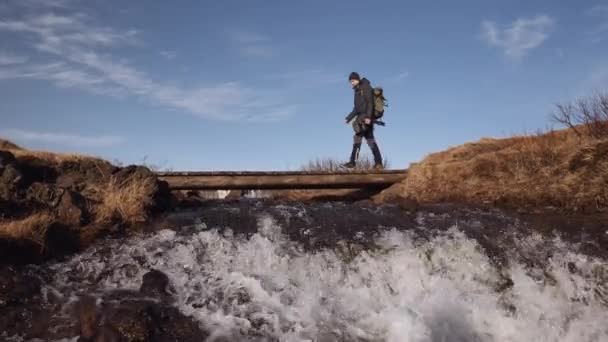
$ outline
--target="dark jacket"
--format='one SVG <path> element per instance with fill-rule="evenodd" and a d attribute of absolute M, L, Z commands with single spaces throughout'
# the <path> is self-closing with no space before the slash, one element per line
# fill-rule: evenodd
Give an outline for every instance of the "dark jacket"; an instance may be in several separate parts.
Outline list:
<path fill-rule="evenodd" d="M 366 118 L 373 119 L 374 103 L 373 89 L 369 81 L 364 77 L 360 82 L 354 89 L 354 107 L 352 111 L 346 118 L 347 121 L 350 121 L 356 118 L 356 121 L 361 122 Z"/>

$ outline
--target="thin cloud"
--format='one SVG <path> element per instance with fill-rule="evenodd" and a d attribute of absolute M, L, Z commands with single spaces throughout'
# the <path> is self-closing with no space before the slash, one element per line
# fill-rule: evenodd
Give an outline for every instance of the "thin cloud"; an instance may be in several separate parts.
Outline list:
<path fill-rule="evenodd" d="M 177 57 L 177 53 L 175 51 L 171 51 L 165 50 L 159 53 L 162 57 L 168 60 L 171 60 Z"/>
<path fill-rule="evenodd" d="M 587 91 L 592 90 L 602 90 L 608 88 L 608 65 L 602 65 L 604 66 L 597 67 L 589 76 L 585 82 L 586 89 Z"/>
<path fill-rule="evenodd" d="M 21 19 L 5 20 L 0 19 L 0 31 L 6 31 L 20 36 L 22 41 L 31 42 L 29 47 L 39 54 L 52 57 L 57 60 L 46 64 L 27 63 L 18 68 L 0 68 L 0 79 L 33 79 L 49 81 L 60 87 L 72 87 L 100 94 L 121 97 L 136 97 L 154 105 L 158 105 L 171 109 L 185 111 L 204 118 L 227 121 L 259 118 L 264 121 L 270 118 L 283 118 L 292 112 L 291 107 L 278 103 L 266 103 L 257 100 L 263 93 L 259 90 L 247 88 L 236 82 L 227 82 L 209 86 L 183 87 L 155 80 L 146 73 L 130 63 L 115 57 L 107 52 L 109 48 L 128 45 L 135 47 L 139 44 L 137 30 L 123 31 L 94 25 L 85 14 L 77 14 L 70 16 L 48 14 L 33 16 L 27 16 Z M 245 41 L 260 41 L 262 37 L 248 36 L 240 36 Z M 270 94 L 263 95 L 276 98 Z"/>
<path fill-rule="evenodd" d="M 598 21 L 595 25 L 594 28 L 589 31 L 588 34 L 590 38 L 593 43 L 598 43 L 608 38 L 608 5 L 601 5 L 590 8 L 585 11 L 585 14 L 590 17 L 594 18 Z"/>
<path fill-rule="evenodd" d="M 507 57 L 517 60 L 522 58 L 527 55 L 530 51 L 542 45 L 548 38 L 555 25 L 555 20 L 547 15 L 540 15 L 531 19 L 523 18 L 519 18 L 505 28 L 500 28 L 496 22 L 490 21 L 482 21 L 482 37 L 490 46 L 494 46 L 502 49 Z"/>
<path fill-rule="evenodd" d="M 270 41 L 270 37 L 258 33 L 247 31 L 231 31 L 232 39 L 239 43 L 250 44 L 256 43 L 269 42 Z"/>
<path fill-rule="evenodd" d="M 19 0 L 13 2 L 16 4 L 32 8 L 39 8 L 43 7 L 50 8 L 55 8 L 64 9 L 69 8 L 73 1 L 71 0 Z"/>
<path fill-rule="evenodd" d="M 608 15 L 608 5 L 599 5 L 587 9 L 585 12 L 586 15 L 594 16 L 599 15 Z"/>
<path fill-rule="evenodd" d="M 269 46 L 263 46 L 252 45 L 248 46 L 242 46 L 241 51 L 245 54 L 249 56 L 265 57 L 269 57 L 274 54 L 274 50 Z"/>
<path fill-rule="evenodd" d="M 10 53 L 0 51 L 0 66 L 5 66 L 9 65 L 22 64 L 27 62 L 28 61 L 28 57 L 15 55 Z"/>
<path fill-rule="evenodd" d="M 270 37 L 255 32 L 245 31 L 231 31 L 229 33 L 232 41 L 243 55 L 255 57 L 269 57 L 275 55 L 275 49 L 270 45 L 271 41 Z"/>
<path fill-rule="evenodd" d="M 265 79 L 273 81 L 286 82 L 290 83 L 295 86 L 300 85 L 309 85 L 317 87 L 320 85 L 334 84 L 344 82 L 346 82 L 347 77 L 343 74 L 319 69 L 305 69 L 303 70 L 299 70 L 270 74 L 264 77 Z"/>
<path fill-rule="evenodd" d="M 405 71 L 396 75 L 395 78 L 398 80 L 403 80 L 409 77 L 410 75 L 409 71 Z"/>
<path fill-rule="evenodd" d="M 69 134 L 62 133 L 33 131 L 16 129 L 8 129 L 0 131 L 0 135 L 14 141 L 23 142 L 33 142 L 53 144 L 76 147 L 106 147 L 118 145 L 123 143 L 127 140 L 124 137 L 108 135 L 98 136 L 89 136 Z"/>

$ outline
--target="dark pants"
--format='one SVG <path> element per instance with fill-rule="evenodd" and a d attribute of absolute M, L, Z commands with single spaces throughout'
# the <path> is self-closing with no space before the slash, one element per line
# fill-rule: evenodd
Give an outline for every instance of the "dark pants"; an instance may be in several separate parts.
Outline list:
<path fill-rule="evenodd" d="M 372 125 L 366 125 L 366 129 L 359 132 L 355 133 L 354 138 L 354 144 L 356 144 L 360 145 L 362 142 L 364 138 L 370 147 L 377 142 L 375 142 L 374 131 L 374 126 Z"/>
<path fill-rule="evenodd" d="M 382 165 L 382 157 L 377 143 L 374 136 L 374 125 L 366 125 L 365 128 L 367 129 L 360 130 L 355 133 L 354 137 L 353 150 L 351 154 L 350 162 L 355 163 L 358 158 L 358 156 L 363 139 L 365 139 L 372 152 L 374 159 L 376 165 Z"/>

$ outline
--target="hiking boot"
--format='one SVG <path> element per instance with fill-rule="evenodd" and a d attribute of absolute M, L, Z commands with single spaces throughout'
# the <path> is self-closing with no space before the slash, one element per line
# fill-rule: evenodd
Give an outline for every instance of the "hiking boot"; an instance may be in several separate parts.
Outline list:
<path fill-rule="evenodd" d="M 375 164 L 373 168 L 374 170 L 378 170 L 379 171 L 384 170 L 384 165 L 382 164 Z"/>
<path fill-rule="evenodd" d="M 378 166 L 382 167 L 383 165 L 382 157 L 377 143 L 374 143 L 370 145 L 370 146 L 374 159 L 375 166 L 373 167 L 377 170 Z"/>
<path fill-rule="evenodd" d="M 358 159 L 360 148 L 361 150 L 361 144 L 357 143 L 353 144 L 350 160 L 348 163 L 341 165 L 346 168 L 352 169 L 356 167 L 356 160 Z"/>

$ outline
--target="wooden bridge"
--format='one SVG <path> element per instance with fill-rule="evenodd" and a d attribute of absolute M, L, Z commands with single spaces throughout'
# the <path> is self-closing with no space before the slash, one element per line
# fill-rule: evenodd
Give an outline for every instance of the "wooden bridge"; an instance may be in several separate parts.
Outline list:
<path fill-rule="evenodd" d="M 314 189 L 353 189 L 374 188 L 379 189 L 386 188 L 406 178 L 406 170 L 382 170 L 384 171 L 346 172 L 236 172 L 164 172 L 158 173 L 159 178 L 167 182 L 171 190 L 272 190 L 291 189 L 295 190 Z"/>

